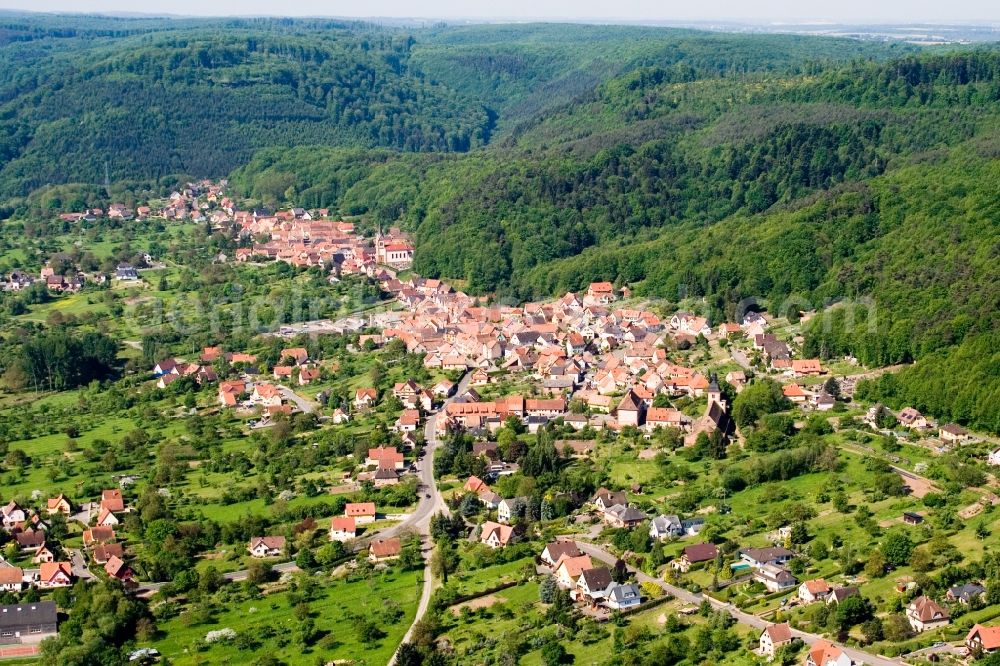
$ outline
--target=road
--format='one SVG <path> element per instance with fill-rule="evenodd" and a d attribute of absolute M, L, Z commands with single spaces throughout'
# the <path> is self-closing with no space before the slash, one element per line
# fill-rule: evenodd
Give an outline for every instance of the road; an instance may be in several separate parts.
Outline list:
<path fill-rule="evenodd" d="M 308 414 L 315 411 L 315 405 L 298 395 L 293 390 L 286 386 L 278 384 L 277 387 L 281 393 L 284 401 L 294 403 L 297 408 L 302 412 Z"/>
<path fill-rule="evenodd" d="M 755 615 L 744 612 L 731 604 L 722 602 L 701 594 L 697 594 L 650 576 L 629 566 L 628 569 L 640 583 L 651 582 L 676 598 L 686 603 L 699 605 L 707 599 L 714 608 L 725 611 L 739 623 L 762 630 L 772 623 Z M 841 645 L 841 649 L 854 661 L 872 666 L 899 666 L 902 662 Z M 617 561 L 617 557 L 596 545 L 578 540 L 577 544 L 582 552 L 611 566 Z M 819 640 L 827 640 L 820 636 L 793 629 L 791 633 L 809 646 Z"/>
<path fill-rule="evenodd" d="M 730 347 L 730 355 L 736 363 L 746 370 L 750 370 L 751 365 L 746 353 L 739 349 L 734 347 Z"/>
<path fill-rule="evenodd" d="M 427 612 L 433 589 L 433 579 L 430 555 L 433 549 L 433 543 L 430 536 L 430 519 L 436 513 L 450 514 L 450 509 L 444 501 L 434 479 L 434 453 L 439 444 L 436 427 L 444 407 L 466 392 L 471 380 L 471 373 L 466 373 L 458 383 L 452 397 L 446 399 L 442 407 L 428 417 L 425 426 L 425 443 L 424 458 L 420 469 L 421 495 L 417 508 L 411 516 L 409 524 L 421 534 L 422 550 L 425 554 L 425 566 L 422 591 L 414 619 L 401 641 L 401 645 L 410 641 L 415 627 Z M 388 662 L 388 666 L 394 666 L 399 647 Z"/>

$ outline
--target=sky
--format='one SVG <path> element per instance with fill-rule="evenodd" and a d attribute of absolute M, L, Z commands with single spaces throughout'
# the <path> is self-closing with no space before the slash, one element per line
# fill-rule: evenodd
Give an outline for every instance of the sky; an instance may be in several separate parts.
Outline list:
<path fill-rule="evenodd" d="M 680 21 L 857 22 L 900 23 L 923 22 L 953 23 L 979 21 L 1000 22 L 1000 3 L 996 0 L 845 0 L 819 2 L 806 0 L 426 0 L 291 0 L 282 3 L 271 0 L 83 0 L 0 0 L 0 8 L 19 10 L 73 12 L 134 12 L 199 16 L 250 15 L 370 17 L 513 20 L 544 19 L 601 21 Z"/>

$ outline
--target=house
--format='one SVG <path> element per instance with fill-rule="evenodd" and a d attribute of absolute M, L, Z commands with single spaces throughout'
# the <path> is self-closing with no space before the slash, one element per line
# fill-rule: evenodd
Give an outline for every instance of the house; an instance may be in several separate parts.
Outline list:
<path fill-rule="evenodd" d="M 255 402 L 265 407 L 280 407 L 282 404 L 282 395 L 280 389 L 276 386 L 272 384 L 263 382 L 255 384 L 250 398 Z"/>
<path fill-rule="evenodd" d="M 674 568 L 686 573 L 692 565 L 703 562 L 714 561 L 718 554 L 718 549 L 713 543 L 703 543 L 686 546 L 683 550 L 680 559 L 673 563 Z"/>
<path fill-rule="evenodd" d="M 913 525 L 917 525 L 922 524 L 924 520 L 923 516 L 917 513 L 908 511 L 902 513 L 902 519 L 905 524 Z"/>
<path fill-rule="evenodd" d="M 600 488 L 592 501 L 599 511 L 603 511 L 617 504 L 627 504 L 627 495 L 622 491 L 610 491 L 604 488 Z"/>
<path fill-rule="evenodd" d="M 620 528 L 632 528 L 642 523 L 647 518 L 646 514 L 632 506 L 624 504 L 616 504 L 606 509 L 602 514 L 602 518 L 608 524 Z"/>
<path fill-rule="evenodd" d="M 608 593 L 614 584 L 610 571 L 606 566 L 585 569 L 577 579 L 573 595 L 578 600 L 589 599 L 593 604 L 604 602 Z"/>
<path fill-rule="evenodd" d="M 52 515 L 59 513 L 67 517 L 72 513 L 72 506 L 62 493 L 54 498 L 49 498 L 47 501 L 47 514 Z"/>
<path fill-rule="evenodd" d="M 401 555 L 401 542 L 399 538 L 394 537 L 386 539 L 377 539 L 371 542 L 369 546 L 369 560 L 374 563 L 383 562 L 396 559 Z"/>
<path fill-rule="evenodd" d="M 990 451 L 988 458 L 988 464 L 995 466 L 1000 466 L 1000 448 Z"/>
<path fill-rule="evenodd" d="M 611 588 L 606 597 L 605 602 L 608 608 L 615 610 L 627 610 L 641 605 L 641 595 L 639 585 L 634 584 L 623 584 L 615 585 Z"/>
<path fill-rule="evenodd" d="M 114 529 L 110 527 L 105 527 L 98 526 L 84 530 L 82 536 L 84 545 L 89 546 L 95 544 L 106 543 L 114 543 L 116 540 Z"/>
<path fill-rule="evenodd" d="M 32 563 L 39 564 L 45 562 L 51 562 L 55 561 L 55 554 L 44 544 L 37 549 L 32 557 Z"/>
<path fill-rule="evenodd" d="M 40 530 L 33 530 L 29 529 L 15 534 L 15 541 L 18 547 L 22 552 L 27 551 L 34 551 L 45 545 L 45 532 Z"/>
<path fill-rule="evenodd" d="M 515 527 L 508 525 L 504 525 L 491 521 L 486 521 L 481 525 L 480 542 L 493 549 L 505 547 L 515 539 Z"/>
<path fill-rule="evenodd" d="M 420 424 L 420 412 L 416 409 L 405 409 L 395 423 L 393 428 L 398 432 L 402 433 L 409 432 L 415 432 Z"/>
<path fill-rule="evenodd" d="M 366 502 L 362 503 L 346 503 L 344 516 L 353 518 L 358 525 L 363 525 L 373 523 L 376 518 L 376 508 L 374 502 Z"/>
<path fill-rule="evenodd" d="M 800 586 L 798 592 L 798 598 L 805 603 L 811 603 L 826 597 L 830 593 L 831 589 L 830 585 L 823 579 L 819 578 L 803 582 Z"/>
<path fill-rule="evenodd" d="M 337 408 L 334 412 L 332 416 L 332 421 L 337 425 L 349 422 L 351 417 L 340 408 Z"/>
<path fill-rule="evenodd" d="M 356 390 L 354 401 L 354 406 L 356 410 L 360 410 L 370 408 L 376 403 L 377 397 L 377 390 L 374 388 L 361 388 Z"/>
<path fill-rule="evenodd" d="M 0 645 L 36 644 L 47 638 L 57 636 L 57 610 L 55 602 L 49 601 L 37 601 L 0 606 Z"/>
<path fill-rule="evenodd" d="M 20 567 L 8 566 L 2 566 L 0 569 L 0 591 L 9 592 L 20 592 L 24 583 L 24 572 Z"/>
<path fill-rule="evenodd" d="M 112 511 L 102 507 L 98 516 L 96 523 L 98 526 L 107 527 L 112 527 L 119 524 L 119 520 Z"/>
<path fill-rule="evenodd" d="M 927 596 L 921 596 L 912 600 L 906 607 L 906 617 L 912 629 L 918 633 L 947 625 L 951 622 L 949 612 Z"/>
<path fill-rule="evenodd" d="M 330 540 L 342 542 L 356 538 L 357 529 L 355 519 L 348 516 L 338 516 L 332 518 L 330 530 Z"/>
<path fill-rule="evenodd" d="M 131 582 L 134 578 L 134 573 L 128 565 L 120 558 L 116 556 L 112 556 L 103 568 L 110 578 L 125 582 Z"/>
<path fill-rule="evenodd" d="M 848 655 L 844 653 L 842 649 L 823 639 L 814 642 L 810 647 L 806 660 L 806 666 L 852 666 L 852 661 Z"/>
<path fill-rule="evenodd" d="M 782 387 L 784 397 L 794 404 L 803 404 L 808 400 L 809 396 L 802 387 L 796 384 L 789 384 Z"/>
<path fill-rule="evenodd" d="M 793 359 L 791 362 L 791 369 L 793 376 L 797 377 L 814 376 L 818 376 L 826 372 L 822 369 L 819 359 Z"/>
<path fill-rule="evenodd" d="M 630 390 L 625 395 L 619 403 L 617 410 L 617 417 L 619 426 L 630 426 L 637 427 L 643 424 L 646 409 L 645 404 L 634 392 Z"/>
<path fill-rule="evenodd" d="M 766 656 L 770 659 L 774 657 L 779 648 L 792 642 L 793 638 L 790 625 L 787 622 L 779 624 L 771 624 L 763 630 L 759 638 L 759 652 L 762 656 Z"/>
<path fill-rule="evenodd" d="M 774 565 L 767 564 L 755 570 L 753 576 L 754 580 L 763 584 L 768 591 L 772 593 L 784 591 L 796 587 L 798 582 L 794 575 L 790 573 L 787 569 Z"/>
<path fill-rule="evenodd" d="M 965 639 L 966 646 L 972 654 L 990 654 L 1000 649 L 1000 626 L 988 627 L 976 623 L 970 630 Z"/>
<path fill-rule="evenodd" d="M 947 600 L 951 602 L 957 601 L 962 604 L 968 604 L 974 599 L 985 600 L 986 588 L 978 583 L 968 583 L 963 585 L 952 587 L 947 591 L 946 596 Z"/>
<path fill-rule="evenodd" d="M 2 523 L 4 528 L 9 530 L 13 528 L 17 525 L 25 522 L 27 518 L 27 512 L 12 499 L 8 504 L 0 508 L 0 516 L 2 516 Z"/>
<path fill-rule="evenodd" d="M 555 575 L 558 583 L 563 587 L 568 589 L 574 587 L 576 581 L 584 570 L 593 568 L 592 561 L 588 555 L 584 554 L 577 556 L 572 556 L 564 555 L 557 563 L 555 569 Z"/>
<path fill-rule="evenodd" d="M 522 512 L 528 501 L 528 497 L 515 497 L 517 498 L 504 499 L 499 502 L 497 507 L 498 517 L 498 521 L 502 523 L 509 523 Z"/>
<path fill-rule="evenodd" d="M 968 431 L 958 425 L 953 423 L 943 425 L 939 429 L 939 438 L 948 443 L 962 444 L 969 441 L 970 437 Z"/>
<path fill-rule="evenodd" d="M 103 490 L 100 505 L 100 509 L 116 513 L 122 513 L 125 509 L 124 500 L 120 489 L 110 489 L 108 490 Z"/>
<path fill-rule="evenodd" d="M 320 377 L 320 372 L 319 368 L 310 368 L 304 367 L 299 370 L 298 383 L 301 386 L 305 386 L 316 380 Z"/>
<path fill-rule="evenodd" d="M 38 587 L 45 589 L 70 586 L 73 582 L 72 568 L 70 562 L 61 561 L 63 562 L 45 562 L 40 565 L 38 582 L 37 583 Z"/>
<path fill-rule="evenodd" d="M 911 407 L 906 407 L 897 414 L 897 419 L 904 427 L 919 429 L 924 429 L 928 427 L 928 423 L 925 417 L 918 411 Z"/>
<path fill-rule="evenodd" d="M 375 467 L 387 469 L 401 470 L 405 468 L 404 454 L 393 447 L 378 446 L 380 447 L 369 449 L 365 464 L 370 467 Z"/>
<path fill-rule="evenodd" d="M 586 295 L 586 300 L 590 303 L 602 305 L 606 305 L 612 302 L 616 299 L 614 288 L 612 282 L 603 281 L 591 283 L 588 288 Z"/>
<path fill-rule="evenodd" d="M 136 268 L 129 264 L 125 263 L 120 263 L 116 268 L 116 272 L 115 276 L 118 280 L 125 281 L 136 281 L 140 279 Z"/>
<path fill-rule="evenodd" d="M 831 589 L 826 597 L 826 605 L 839 605 L 839 603 L 850 597 L 857 596 L 861 593 L 858 588 L 852 586 L 850 587 L 842 587 Z"/>
<path fill-rule="evenodd" d="M 92 551 L 92 557 L 95 563 L 103 565 L 109 561 L 112 556 L 123 558 L 124 556 L 123 545 L 116 543 L 111 544 L 97 544 Z"/>
<path fill-rule="evenodd" d="M 576 542 L 571 540 L 557 540 L 546 545 L 539 558 L 545 563 L 552 567 L 556 566 L 560 559 L 564 557 L 578 557 L 582 554 Z"/>
<path fill-rule="evenodd" d="M 218 395 L 220 404 L 224 407 L 236 407 L 239 401 L 239 396 L 247 392 L 247 386 L 245 382 L 241 380 L 232 380 L 220 382 Z"/>
<path fill-rule="evenodd" d="M 304 365 L 308 360 L 308 351 L 302 347 L 296 347 L 292 348 L 286 348 L 281 350 L 279 357 L 280 360 L 288 359 L 292 360 L 295 365 Z"/>
<path fill-rule="evenodd" d="M 263 536 L 259 537 L 253 537 L 250 541 L 248 549 L 251 555 L 256 558 L 277 557 L 281 555 L 284 550 L 286 543 L 285 537 L 281 536 Z"/>
<path fill-rule="evenodd" d="M 760 568 L 767 565 L 779 565 L 784 564 L 794 558 L 795 554 L 791 551 L 782 547 L 769 547 L 767 548 L 748 548 L 740 550 L 740 558 L 755 568 Z"/>
<path fill-rule="evenodd" d="M 661 540 L 679 537 L 683 534 L 683 528 L 679 516 L 675 515 L 661 515 L 651 519 L 650 529 L 649 534 L 651 539 Z"/>

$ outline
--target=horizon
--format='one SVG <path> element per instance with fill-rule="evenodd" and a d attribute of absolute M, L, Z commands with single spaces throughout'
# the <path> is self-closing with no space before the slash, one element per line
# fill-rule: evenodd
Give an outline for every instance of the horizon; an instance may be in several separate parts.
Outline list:
<path fill-rule="evenodd" d="M 272 5 L 256 0 L 219 0 L 208 12 L 195 0 L 178 0 L 138 12 L 125 0 L 88 0 L 66 4 L 65 0 L 9 0 L 0 7 L 0 12 L 40 15 L 150 19 L 272 18 L 483 23 L 545 23 L 624 24 L 669 27 L 673 25 L 708 24 L 771 27 L 794 26 L 895 26 L 904 25 L 1000 27 L 1000 6 L 974 0 L 960 0 L 950 5 L 945 13 L 941 4 L 927 0 L 916 4 L 897 2 L 883 3 L 876 9 L 857 0 L 847 0 L 836 13 L 804 11 L 786 0 L 758 0 L 752 3 L 717 0 L 708 8 L 700 7 L 695 11 L 671 8 L 648 11 L 639 0 L 616 4 L 613 13 L 595 0 L 584 0 L 571 3 L 567 0 L 518 0 L 509 4 L 505 13 L 495 14 L 496 7 L 484 2 L 456 3 L 452 0 L 425 0 L 426 11 L 413 12 L 414 6 L 397 0 L 378 0 L 364 4 L 363 11 L 351 11 L 351 7 L 330 7 L 316 0 L 306 0 L 282 12 L 271 11 Z"/>

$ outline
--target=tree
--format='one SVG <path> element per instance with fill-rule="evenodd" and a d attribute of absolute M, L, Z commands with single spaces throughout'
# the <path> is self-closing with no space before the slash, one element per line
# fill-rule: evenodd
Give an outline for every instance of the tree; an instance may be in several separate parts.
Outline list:
<path fill-rule="evenodd" d="M 549 604 L 553 602 L 557 588 L 556 579 L 551 575 L 547 575 L 542 581 L 539 586 L 539 598 L 542 603 Z"/>
<path fill-rule="evenodd" d="M 845 630 L 874 618 L 875 610 L 873 604 L 867 599 L 859 595 L 855 595 L 845 599 L 838 604 L 836 612 L 836 617 L 838 625 Z"/>
<path fill-rule="evenodd" d="M 826 393 L 836 399 L 840 397 L 841 391 L 840 383 L 831 375 L 824 383 L 823 388 Z"/>
<path fill-rule="evenodd" d="M 566 662 L 567 653 L 563 645 L 556 641 L 550 641 L 543 646 L 541 652 L 542 661 L 545 666 L 558 666 Z"/>
<path fill-rule="evenodd" d="M 733 417 L 739 426 L 744 427 L 755 425 L 761 416 L 781 411 L 787 408 L 789 404 L 783 393 L 781 385 L 769 379 L 760 379 L 745 387 L 734 400 L 732 409 Z"/>
<path fill-rule="evenodd" d="M 904 532 L 900 530 L 895 530 L 888 533 L 883 540 L 880 549 L 884 556 L 887 564 L 893 567 L 899 567 L 908 564 L 909 560 L 914 548 L 914 544 L 908 535 Z"/>

